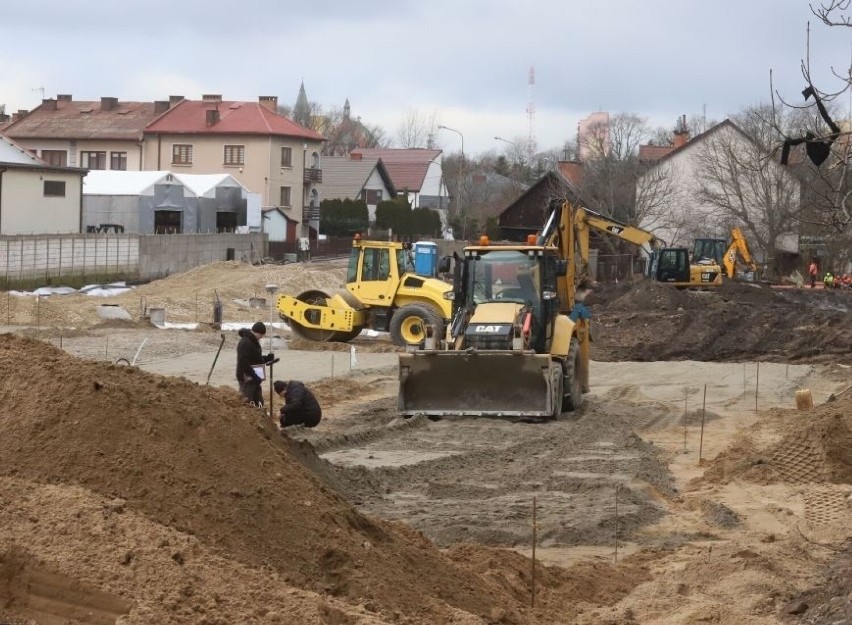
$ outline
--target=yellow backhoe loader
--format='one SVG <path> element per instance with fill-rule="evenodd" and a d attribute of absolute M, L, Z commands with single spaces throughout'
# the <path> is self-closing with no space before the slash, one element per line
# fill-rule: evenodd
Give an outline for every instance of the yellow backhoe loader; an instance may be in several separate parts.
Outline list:
<path fill-rule="evenodd" d="M 456 257 L 452 293 L 453 317 L 444 334 L 427 341 L 424 347 L 400 354 L 398 407 L 403 415 L 483 415 L 555 418 L 565 410 L 578 410 L 589 387 L 590 312 L 581 302 L 587 292 L 590 221 L 603 217 L 563 200 L 555 200 L 543 229 L 524 244 L 490 244 L 484 236 L 478 245 L 465 247 L 462 257 Z M 627 238 L 634 232 L 631 227 L 608 220 L 604 228 L 612 234 Z"/>
<path fill-rule="evenodd" d="M 750 251 L 746 238 L 739 227 L 732 227 L 731 232 L 731 240 L 729 244 L 724 239 L 712 238 L 696 238 L 693 247 L 693 262 L 702 262 L 711 261 L 724 267 L 724 275 L 729 279 L 749 279 L 754 282 L 758 280 L 759 268 Z M 746 267 L 746 271 L 740 270 L 740 264 Z"/>
<path fill-rule="evenodd" d="M 397 242 L 363 241 L 356 234 L 350 254 L 345 289 L 332 294 L 317 290 L 308 290 L 296 296 L 281 294 L 277 300 L 277 308 L 280 316 L 298 336 L 309 340 L 347 342 L 358 336 L 364 328 L 388 332 L 396 345 L 418 346 L 422 344 L 430 331 L 442 334 L 451 313 L 451 301 L 446 295 L 451 292 L 451 285 L 437 278 L 416 274 L 410 245 Z"/>

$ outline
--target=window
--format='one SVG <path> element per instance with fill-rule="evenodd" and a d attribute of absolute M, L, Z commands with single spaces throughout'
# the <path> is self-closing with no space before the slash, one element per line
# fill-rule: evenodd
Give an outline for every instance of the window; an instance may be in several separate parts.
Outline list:
<path fill-rule="evenodd" d="M 292 147 L 281 147 L 281 167 L 292 167 Z"/>
<path fill-rule="evenodd" d="M 42 150 L 42 154 L 41 158 L 50 166 L 59 167 L 63 167 L 67 166 L 67 151 L 63 150 Z"/>
<path fill-rule="evenodd" d="M 191 144 L 173 144 L 172 149 L 172 164 L 185 165 L 192 165 L 193 147 Z"/>
<path fill-rule="evenodd" d="M 390 275 L 390 251 L 387 249 L 364 249 L 361 271 L 362 269 L 361 279 L 364 281 L 372 281 L 387 280 Z"/>
<path fill-rule="evenodd" d="M 280 189 L 280 206 L 291 206 L 291 187 L 287 186 L 282 186 Z"/>
<path fill-rule="evenodd" d="M 106 170 L 106 151 L 83 151 L 80 153 L 81 159 L 81 167 L 92 170 Z"/>
<path fill-rule="evenodd" d="M 366 200 L 367 205 L 376 205 L 382 201 L 382 190 L 374 190 L 368 189 L 365 190 Z"/>
<path fill-rule="evenodd" d="M 241 166 L 244 164 L 244 145 L 224 145 L 224 165 Z"/>
<path fill-rule="evenodd" d="M 65 181 L 58 181 L 44 180 L 44 197 L 65 197 L 66 193 L 65 191 L 66 185 Z"/>
<path fill-rule="evenodd" d="M 116 170 L 127 171 L 127 152 L 111 152 L 111 157 L 110 170 Z"/>

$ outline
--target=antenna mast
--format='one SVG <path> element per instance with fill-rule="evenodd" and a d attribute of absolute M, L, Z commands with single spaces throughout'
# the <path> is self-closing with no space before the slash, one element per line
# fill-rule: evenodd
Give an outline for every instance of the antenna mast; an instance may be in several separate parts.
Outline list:
<path fill-rule="evenodd" d="M 536 150 L 535 127 L 535 106 L 533 96 L 535 81 L 535 68 L 532 64 L 529 69 L 528 86 L 528 104 L 526 109 L 528 121 L 528 134 L 526 142 L 527 162 L 532 165 L 532 160 Z"/>

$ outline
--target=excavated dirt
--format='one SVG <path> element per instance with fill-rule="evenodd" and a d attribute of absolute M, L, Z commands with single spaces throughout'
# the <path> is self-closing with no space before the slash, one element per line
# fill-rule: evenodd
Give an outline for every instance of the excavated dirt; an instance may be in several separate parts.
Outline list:
<path fill-rule="evenodd" d="M 207 327 L 194 332 L 156 330 L 136 315 L 131 322 L 101 321 L 94 312 L 95 302 L 77 295 L 13 301 L 38 314 L 41 341 L 6 334 L 0 343 L 0 623 L 62 625 L 182 623 L 432 624 L 775 624 L 852 625 L 852 393 L 850 292 L 767 288 L 731 283 L 714 292 L 680 291 L 647 282 L 602 287 L 591 307 L 601 331 L 593 348 L 592 389 L 583 412 L 545 424 L 495 419 L 402 419 L 395 413 L 396 367 L 350 371 L 310 383 L 326 413 L 319 428 L 278 430 L 266 414 L 243 405 L 232 385 L 213 387 L 149 372 L 200 354 L 205 357 L 192 379 L 203 379 L 221 339 Z M 140 287 L 121 300 L 126 307 L 166 305 L 169 321 L 194 321 L 194 293 L 219 294 L 236 320 L 266 316 L 241 304 L 275 281 L 285 293 L 340 285 L 343 269 L 317 263 L 264 268 L 218 263 Z M 300 350 L 350 351 L 349 346 L 304 343 L 289 336 L 287 359 L 325 356 Z M 385 336 L 356 338 L 357 352 L 395 352 Z M 796 389 L 811 388 L 818 407 L 805 411 L 790 410 Z M 109 364 L 119 357 L 131 360 L 144 340 L 145 369 Z"/>
<path fill-rule="evenodd" d="M 641 361 L 676 360 L 725 361 L 761 360 L 780 362 L 827 362 L 852 364 L 852 290 L 775 289 L 771 287 L 729 282 L 714 291 L 679 290 L 647 280 L 605 288 L 597 295 L 591 309 L 599 330 L 597 340 L 592 347 L 592 357 L 597 360 L 614 361 L 626 360 Z"/>

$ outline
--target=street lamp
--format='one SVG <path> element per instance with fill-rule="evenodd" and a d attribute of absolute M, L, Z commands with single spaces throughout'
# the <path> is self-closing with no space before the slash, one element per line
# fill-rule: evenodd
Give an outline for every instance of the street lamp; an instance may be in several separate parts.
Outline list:
<path fill-rule="evenodd" d="M 459 197 L 459 213 L 461 216 L 463 203 L 462 199 L 463 195 L 465 161 L 464 150 L 464 137 L 462 132 L 456 129 L 442 125 L 438 125 L 438 129 L 453 132 L 459 135 L 461 140 L 461 153 L 460 176 L 458 193 Z M 466 239 L 466 210 L 465 215 L 462 220 L 462 238 Z"/>
<path fill-rule="evenodd" d="M 498 136 L 493 137 L 495 140 L 504 142 L 509 144 L 516 148 L 517 148 L 517 144 L 514 142 Z"/>

